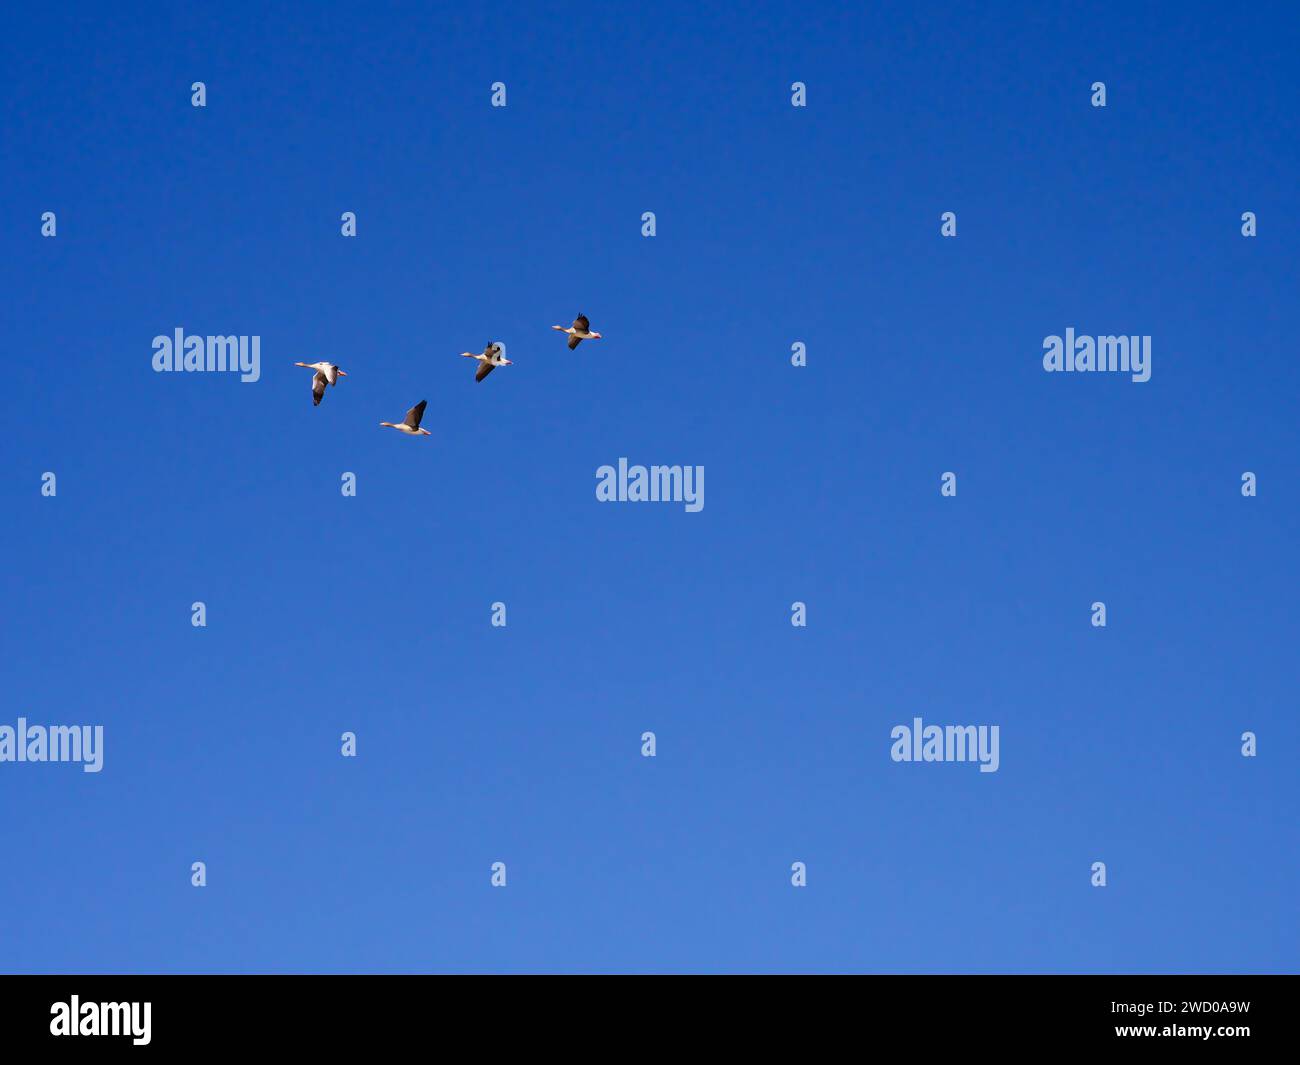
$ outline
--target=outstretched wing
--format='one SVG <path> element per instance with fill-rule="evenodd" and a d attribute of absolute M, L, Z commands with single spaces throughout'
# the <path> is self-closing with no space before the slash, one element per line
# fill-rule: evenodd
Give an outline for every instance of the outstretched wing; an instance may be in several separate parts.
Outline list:
<path fill-rule="evenodd" d="M 574 334 L 570 334 L 568 340 L 568 348 L 571 350 L 577 349 L 576 348 L 583 338 Z"/>
<path fill-rule="evenodd" d="M 427 400 L 422 400 L 409 410 L 405 416 L 404 423 L 411 428 L 415 429 L 419 428 L 427 404 Z"/>
<path fill-rule="evenodd" d="M 573 328 L 581 332 L 589 332 L 589 319 L 584 315 L 580 314 L 574 319 Z"/>
<path fill-rule="evenodd" d="M 483 360 L 478 367 L 475 378 L 476 382 L 481 381 L 495 368 L 495 364 L 489 361 Z"/>
<path fill-rule="evenodd" d="M 318 406 L 322 400 L 326 385 L 326 378 L 319 372 L 314 375 L 312 382 L 313 405 Z"/>

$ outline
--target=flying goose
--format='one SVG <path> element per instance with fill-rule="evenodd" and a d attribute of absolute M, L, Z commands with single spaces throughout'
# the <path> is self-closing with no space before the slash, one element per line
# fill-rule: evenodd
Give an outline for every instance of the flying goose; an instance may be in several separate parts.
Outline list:
<path fill-rule="evenodd" d="M 504 358 L 502 345 L 495 343 L 489 343 L 481 354 L 476 354 L 469 352 L 462 353 L 462 357 L 467 357 L 479 360 L 480 364 L 477 369 L 475 378 L 476 382 L 481 381 L 497 366 L 511 365 L 513 361 Z"/>
<path fill-rule="evenodd" d="M 322 361 L 314 363 L 296 362 L 296 366 L 310 368 L 315 371 L 312 381 L 313 406 L 318 406 L 323 398 L 326 385 L 335 386 L 338 377 L 347 376 L 346 372 L 340 370 L 338 366 L 328 362 Z"/>
<path fill-rule="evenodd" d="M 575 319 L 572 326 L 567 328 L 559 325 L 553 325 L 552 329 L 569 334 L 568 344 L 569 350 L 574 350 L 583 339 L 600 339 L 602 334 L 590 330 L 588 317 L 580 313 Z"/>
<path fill-rule="evenodd" d="M 391 427 L 409 436 L 426 435 L 432 435 L 429 430 L 420 428 L 420 424 L 427 402 L 426 400 L 422 400 L 408 411 L 402 424 L 396 424 L 385 422 L 379 424 L 384 427 Z"/>

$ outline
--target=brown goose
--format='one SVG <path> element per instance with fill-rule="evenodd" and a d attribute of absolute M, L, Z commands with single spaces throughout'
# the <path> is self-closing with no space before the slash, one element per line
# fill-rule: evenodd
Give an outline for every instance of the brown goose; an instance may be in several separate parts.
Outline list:
<path fill-rule="evenodd" d="M 552 329 L 569 334 L 568 344 L 569 350 L 574 350 L 583 339 L 601 339 L 601 333 L 590 331 L 590 324 L 588 318 L 580 313 L 575 319 L 573 325 L 567 328 L 559 325 L 553 325 Z"/>
<path fill-rule="evenodd" d="M 467 357 L 479 360 L 480 364 L 477 369 L 475 378 L 476 382 L 481 381 L 497 366 L 511 365 L 512 361 L 504 357 L 504 348 L 498 343 L 489 343 L 481 354 L 476 354 L 469 352 L 462 353 L 462 357 Z"/>
<path fill-rule="evenodd" d="M 396 424 L 385 422 L 379 424 L 384 427 L 391 427 L 409 436 L 426 435 L 432 435 L 430 431 L 419 427 L 427 404 L 427 400 L 422 400 L 408 411 L 402 424 Z"/>
<path fill-rule="evenodd" d="M 312 381 L 313 406 L 318 406 L 322 400 L 327 384 L 334 387 L 338 377 L 347 376 L 346 372 L 340 370 L 338 366 L 328 362 L 322 361 L 314 363 L 296 362 L 296 366 L 310 368 L 315 371 Z"/>

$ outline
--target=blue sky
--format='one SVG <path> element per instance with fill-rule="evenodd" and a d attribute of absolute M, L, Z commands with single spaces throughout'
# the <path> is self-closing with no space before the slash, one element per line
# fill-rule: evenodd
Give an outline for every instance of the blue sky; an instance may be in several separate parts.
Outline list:
<path fill-rule="evenodd" d="M 6 11 L 0 45 L 4 463 L 0 479 L 5 723 L 103 724 L 105 768 L 0 763 L 0 971 L 151 972 L 1280 972 L 1298 968 L 1296 464 L 1297 22 L 1284 5 L 798 5 L 387 5 Z M 175 330 L 261 336 L 262 380 L 151 371 L 152 337 Z M 1042 338 L 1066 331 L 1151 335 L 1152 379 L 1043 373 Z M 705 509 L 596 502 L 595 468 L 619 460 L 705 466 Z M 1000 726 L 1001 768 L 891 762 L 890 729 L 913 720 Z M 460 352 L 503 340 L 514 363 L 477 385 Z M 350 374 L 313 409 L 303 361 L 334 360 Z M 431 437 L 412 441 L 377 426 L 424 397 Z M 582 311 L 605 336 L 570 353 L 550 327 Z M 940 498 L 940 473 L 958 473 L 958 497 Z M 958 238 L 940 238 L 941 212 L 957 213 Z M 492 862 L 507 862 L 509 887 L 489 886 Z M 58 237 L 40 237 L 41 212 L 57 213 Z M 340 236 L 341 212 L 357 212 L 358 237 Z M 790 886 L 791 862 L 807 862 L 808 887 Z M 194 860 L 207 862 L 208 887 L 189 886 Z M 338 754 L 345 730 L 358 734 L 358 758 Z M 1259 757 L 1241 757 L 1244 730 L 1258 733 Z M 657 758 L 639 756 L 644 730 L 658 734 Z M 793 601 L 808 603 L 808 627 L 790 626 Z M 1090 887 L 1092 862 L 1107 862 L 1108 886 Z M 1090 626 L 1092 601 L 1107 603 L 1107 628 Z M 1240 235 L 1242 211 L 1257 213 L 1259 236 Z"/>

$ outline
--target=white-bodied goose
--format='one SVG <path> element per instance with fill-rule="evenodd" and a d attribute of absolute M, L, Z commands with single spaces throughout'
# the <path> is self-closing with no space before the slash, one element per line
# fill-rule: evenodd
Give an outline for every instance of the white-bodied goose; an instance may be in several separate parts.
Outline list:
<path fill-rule="evenodd" d="M 505 358 L 502 346 L 496 343 L 489 343 L 481 354 L 476 354 L 469 352 L 462 353 L 462 357 L 467 357 L 479 360 L 480 364 L 477 370 L 475 378 L 476 382 L 481 381 L 497 366 L 511 365 L 512 361 Z"/>
<path fill-rule="evenodd" d="M 432 435 L 430 431 L 420 428 L 420 424 L 427 402 L 422 400 L 408 411 L 402 424 L 395 424 L 381 421 L 380 426 L 393 428 L 407 435 Z"/>
<path fill-rule="evenodd" d="M 590 331 L 590 324 L 588 318 L 580 313 L 575 319 L 573 325 L 567 328 L 559 325 L 553 325 L 552 329 L 569 334 L 568 344 L 569 350 L 574 350 L 583 339 L 601 339 L 601 333 Z"/>
<path fill-rule="evenodd" d="M 296 366 L 314 369 L 315 373 L 312 382 L 313 405 L 319 405 L 323 397 L 326 385 L 335 386 L 338 377 L 348 375 L 335 364 L 322 361 L 310 364 L 302 362 L 295 363 Z"/>

